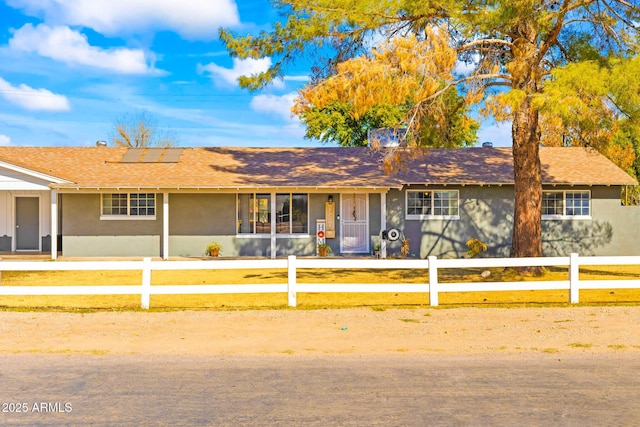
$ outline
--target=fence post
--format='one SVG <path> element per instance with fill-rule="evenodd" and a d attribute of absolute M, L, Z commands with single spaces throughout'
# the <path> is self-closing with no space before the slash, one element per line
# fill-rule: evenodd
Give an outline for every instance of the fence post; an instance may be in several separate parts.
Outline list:
<path fill-rule="evenodd" d="M 288 306 L 292 307 L 296 307 L 297 303 L 296 286 L 296 274 L 297 276 L 296 267 L 296 258 L 293 254 L 288 257 Z"/>
<path fill-rule="evenodd" d="M 579 255 L 576 253 L 571 253 L 570 256 L 569 272 L 570 296 L 570 303 L 574 304 L 579 302 Z"/>
<path fill-rule="evenodd" d="M 143 259 L 142 281 L 141 302 L 141 308 L 145 309 L 149 309 L 150 305 L 151 281 L 151 258 L 147 257 Z"/>
<path fill-rule="evenodd" d="M 429 298 L 431 306 L 438 306 L 439 303 L 438 298 L 438 277 L 436 261 L 438 259 L 434 256 L 427 256 L 428 262 L 429 286 Z"/>

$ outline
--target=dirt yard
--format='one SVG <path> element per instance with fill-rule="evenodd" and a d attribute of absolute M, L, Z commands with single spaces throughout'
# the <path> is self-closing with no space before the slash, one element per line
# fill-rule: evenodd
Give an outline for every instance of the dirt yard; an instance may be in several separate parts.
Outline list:
<path fill-rule="evenodd" d="M 111 354 L 188 355 L 286 355 L 297 356 L 333 354 L 347 355 L 498 354 L 539 353 L 585 355 L 606 352 L 623 353 L 627 356 L 640 353 L 640 306 L 625 307 L 609 306 L 603 307 L 522 308 L 389 309 L 377 312 L 369 308 L 308 310 L 137 312 L 101 312 L 80 314 L 59 312 L 0 312 L 0 353 Z"/>

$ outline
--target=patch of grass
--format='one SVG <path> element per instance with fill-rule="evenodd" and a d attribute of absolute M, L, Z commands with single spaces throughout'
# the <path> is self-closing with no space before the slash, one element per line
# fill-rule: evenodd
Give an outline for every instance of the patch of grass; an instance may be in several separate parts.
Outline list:
<path fill-rule="evenodd" d="M 629 347 L 625 346 L 627 345 L 621 344 L 614 344 L 606 346 L 611 349 L 622 350 L 623 350 Z"/>
<path fill-rule="evenodd" d="M 572 343 L 568 344 L 569 347 L 578 348 L 590 348 L 594 345 L 593 344 L 583 343 L 579 343 L 575 342 L 577 343 Z"/>
<path fill-rule="evenodd" d="M 556 354 L 559 353 L 559 350 L 555 348 L 546 348 L 542 350 L 540 350 L 544 353 L 552 354 Z"/>
<path fill-rule="evenodd" d="M 410 323 L 419 323 L 421 322 L 417 319 L 407 318 L 406 318 L 399 319 L 403 322 Z"/>

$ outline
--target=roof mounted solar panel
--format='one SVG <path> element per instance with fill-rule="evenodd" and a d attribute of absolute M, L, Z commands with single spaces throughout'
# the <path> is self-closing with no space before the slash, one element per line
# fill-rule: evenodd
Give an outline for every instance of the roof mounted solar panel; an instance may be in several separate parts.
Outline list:
<path fill-rule="evenodd" d="M 181 156 L 183 149 L 181 148 L 166 148 L 162 160 L 163 163 L 177 163 L 179 160 Z"/>
<path fill-rule="evenodd" d="M 152 148 L 129 148 L 119 163 L 177 163 L 181 156 L 183 148 L 158 148 L 154 147 Z"/>
<path fill-rule="evenodd" d="M 123 157 L 120 162 L 123 163 L 137 163 L 139 160 L 144 151 L 144 148 L 129 148 Z"/>
<path fill-rule="evenodd" d="M 166 149 L 162 148 L 147 148 L 143 156 L 140 160 L 140 162 L 145 163 L 158 163 L 162 156 L 163 152 Z"/>

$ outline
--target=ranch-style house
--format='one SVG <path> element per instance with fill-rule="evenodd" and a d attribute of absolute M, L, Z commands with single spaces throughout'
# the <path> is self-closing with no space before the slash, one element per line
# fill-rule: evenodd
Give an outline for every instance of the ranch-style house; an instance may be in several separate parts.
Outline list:
<path fill-rule="evenodd" d="M 58 255 L 78 257 L 137 256 L 168 258 L 172 256 L 203 257 L 206 245 L 214 241 L 223 246 L 223 257 L 258 257 L 311 256 L 317 253 L 318 229 L 335 256 L 371 254 L 385 236 L 399 239 L 383 242 L 388 256 L 399 256 L 402 239 L 409 239 L 409 257 L 464 257 L 469 238 L 477 238 L 489 246 L 485 256 L 509 256 L 513 215 L 513 160 L 510 148 L 422 149 L 407 157 L 396 175 L 383 173 L 382 152 L 366 148 L 164 148 L 134 149 L 103 147 L 0 147 L 0 252 L 50 252 L 54 260 Z M 543 203 L 542 210 L 544 255 L 553 256 L 575 252 L 585 255 L 637 255 L 640 232 L 640 207 L 622 206 L 621 191 L 637 182 L 603 156 L 590 149 L 540 147 L 543 176 Z"/>

